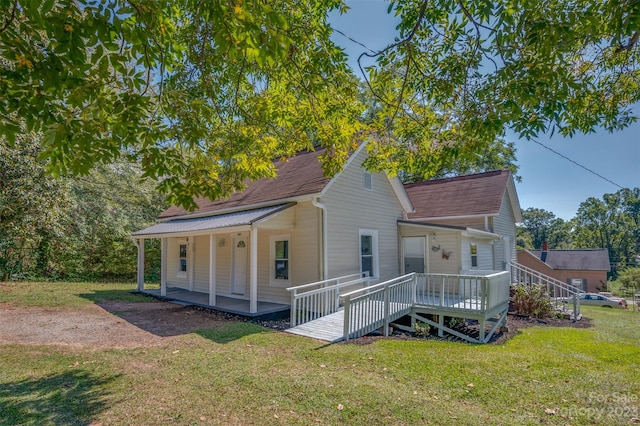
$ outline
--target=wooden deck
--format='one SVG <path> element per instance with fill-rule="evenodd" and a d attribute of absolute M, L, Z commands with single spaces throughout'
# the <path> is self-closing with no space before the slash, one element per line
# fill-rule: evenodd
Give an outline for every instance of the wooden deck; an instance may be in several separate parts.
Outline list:
<path fill-rule="evenodd" d="M 339 311 L 288 329 L 284 330 L 286 332 L 302 336 L 316 339 L 328 342 L 333 343 L 343 340 L 344 320 L 344 310 Z"/>
<path fill-rule="evenodd" d="M 465 276 L 426 274 L 412 274 L 340 295 L 340 299 L 344 301 L 344 309 L 320 317 L 313 311 L 302 311 L 302 315 L 297 314 L 296 318 L 305 316 L 311 319 L 286 330 L 287 332 L 333 343 L 347 339 L 360 337 L 380 328 L 386 333 L 389 324 L 402 316 L 409 315 L 416 321 L 424 321 L 437 328 L 440 336 L 444 332 L 450 333 L 474 343 L 486 343 L 499 326 L 504 323 L 508 306 L 509 284 L 507 271 L 485 276 Z M 480 327 L 479 338 L 462 335 L 443 324 L 444 317 L 456 317 L 479 321 Z M 307 306 L 316 307 L 324 304 L 312 303 L 297 305 L 296 312 Z M 438 318 L 435 322 L 425 318 L 423 314 L 434 315 Z M 318 299 L 318 289 L 307 293 Z M 485 324 L 492 327 L 485 335 Z M 298 296 L 304 301 L 304 292 Z M 322 291 L 332 291 L 330 287 Z"/>
<path fill-rule="evenodd" d="M 240 299 L 217 295 L 216 298 L 216 306 L 209 305 L 209 294 L 200 292 L 190 291 L 184 289 L 172 287 L 167 287 L 166 296 L 161 295 L 160 289 L 145 289 L 141 293 L 150 295 L 160 299 L 180 303 L 186 305 L 199 306 L 219 311 L 249 317 L 257 317 L 281 314 L 286 317 L 290 307 L 289 305 L 267 302 L 257 301 L 257 313 L 250 313 L 250 302 L 246 299 Z"/>

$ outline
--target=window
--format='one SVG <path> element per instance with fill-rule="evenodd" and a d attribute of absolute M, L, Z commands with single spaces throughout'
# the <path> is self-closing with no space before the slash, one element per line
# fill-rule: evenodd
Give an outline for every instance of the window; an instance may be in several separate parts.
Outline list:
<path fill-rule="evenodd" d="M 360 271 L 363 273 L 368 273 L 369 277 L 378 278 L 378 260 L 377 237 L 377 231 L 373 230 L 360 230 L 359 235 L 360 239 L 359 243 L 360 259 Z"/>
<path fill-rule="evenodd" d="M 271 275 L 270 280 L 272 284 L 276 284 L 280 283 L 288 285 L 290 278 L 290 235 L 276 235 L 270 237 L 271 247 Z"/>
<path fill-rule="evenodd" d="M 363 175 L 364 189 L 371 190 L 372 188 L 372 176 L 370 172 L 365 170 L 364 172 L 363 170 Z"/>
<path fill-rule="evenodd" d="M 181 277 L 183 278 L 187 276 L 187 244 L 180 244 L 179 247 L 179 261 L 177 273 L 177 277 Z"/>
<path fill-rule="evenodd" d="M 477 244 L 471 244 L 470 248 L 471 258 L 471 266 L 474 267 L 478 267 L 478 255 Z"/>

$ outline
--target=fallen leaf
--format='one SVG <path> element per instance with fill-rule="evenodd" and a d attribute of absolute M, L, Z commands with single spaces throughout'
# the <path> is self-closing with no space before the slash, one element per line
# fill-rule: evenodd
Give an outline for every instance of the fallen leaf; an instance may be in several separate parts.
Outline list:
<path fill-rule="evenodd" d="M 79 365 L 79 362 L 77 361 L 68 366 L 71 367 L 75 367 Z"/>
<path fill-rule="evenodd" d="M 548 408 L 544 410 L 546 414 L 554 415 L 558 413 L 558 409 L 557 408 L 553 408 L 553 409 Z"/>
<path fill-rule="evenodd" d="M 474 384 L 472 383 L 470 383 L 466 386 L 470 387 L 474 387 Z"/>
<path fill-rule="evenodd" d="M 274 414 L 274 418 L 278 419 L 280 417 L 276 414 Z"/>
<path fill-rule="evenodd" d="M 418 392 L 414 390 L 413 394 L 416 395 L 418 394 Z"/>
<path fill-rule="evenodd" d="M 322 368 L 326 368 L 326 365 L 324 364 L 319 364 L 319 367 Z"/>
<path fill-rule="evenodd" d="M 175 350 L 171 353 L 174 354 L 180 353 L 179 352 L 179 350 Z"/>
<path fill-rule="evenodd" d="M 344 408 L 343 404 L 338 404 L 337 409 L 338 411 L 342 411 Z"/>

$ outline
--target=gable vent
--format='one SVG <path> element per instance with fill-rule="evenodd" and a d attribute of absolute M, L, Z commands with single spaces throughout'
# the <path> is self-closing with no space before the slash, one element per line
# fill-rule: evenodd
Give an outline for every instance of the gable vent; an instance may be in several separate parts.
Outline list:
<path fill-rule="evenodd" d="M 372 176 L 370 172 L 366 171 L 363 172 L 364 184 L 364 188 L 368 190 L 371 190 L 372 188 Z"/>

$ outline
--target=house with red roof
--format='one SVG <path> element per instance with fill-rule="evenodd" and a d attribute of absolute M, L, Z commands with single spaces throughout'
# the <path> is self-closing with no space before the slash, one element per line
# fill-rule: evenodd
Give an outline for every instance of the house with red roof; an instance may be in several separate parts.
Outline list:
<path fill-rule="evenodd" d="M 192 213 L 174 206 L 159 215 L 157 224 L 132 234 L 138 248 L 138 289 L 164 297 L 183 300 L 225 311 L 253 316 L 290 309 L 292 297 L 288 288 L 349 275 L 368 275 L 372 282 L 382 282 L 410 272 L 452 274 L 502 272 L 508 260 L 515 260 L 515 223 L 521 220 L 520 209 L 511 174 L 507 170 L 403 185 L 398 178 L 366 170 L 362 165 L 367 156 L 365 144 L 361 144 L 336 176 L 325 177 L 318 159 L 324 150 L 304 152 L 286 160 L 276 162 L 277 178 L 248 182 L 245 190 L 222 200 L 196 200 L 198 208 Z M 144 239 L 161 239 L 161 289 L 144 289 Z"/>

